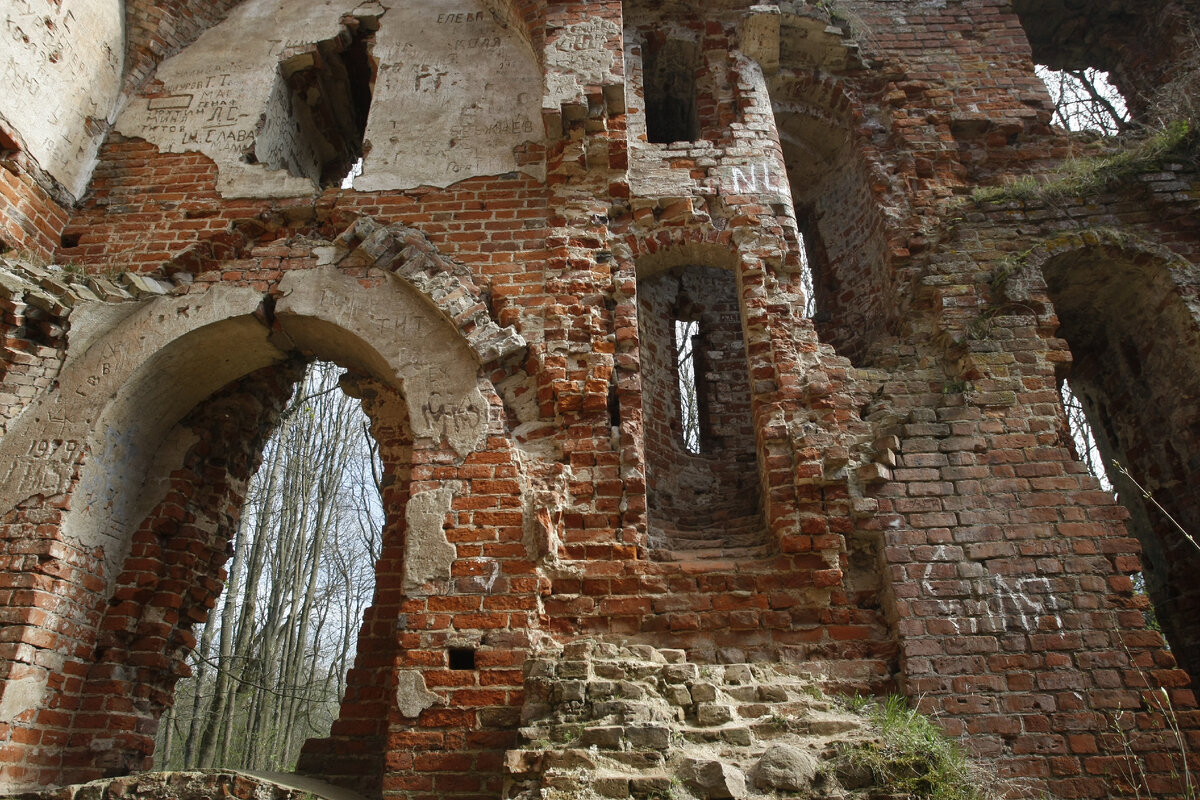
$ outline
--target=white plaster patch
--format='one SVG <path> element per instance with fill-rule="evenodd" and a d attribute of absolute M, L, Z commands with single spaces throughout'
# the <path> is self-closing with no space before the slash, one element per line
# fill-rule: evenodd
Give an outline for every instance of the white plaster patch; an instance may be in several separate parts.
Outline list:
<path fill-rule="evenodd" d="M 321 5 L 301 0 L 249 0 L 233 10 L 223 22 L 205 31 L 194 43 L 159 66 L 155 76 L 164 88 L 153 97 L 133 97 L 116 122 L 116 129 L 124 135 L 144 138 L 165 152 L 200 152 L 211 158 L 218 166 L 218 190 L 225 196 L 286 196 L 312 193 L 316 188 L 311 180 L 260 164 L 245 163 L 244 156 L 254 147 L 259 121 L 266 113 L 277 82 L 278 64 L 285 50 L 303 48 L 338 35 L 341 17 L 359 6 L 358 0 L 329 0 Z"/>
<path fill-rule="evenodd" d="M 545 138 L 540 114 L 543 78 L 530 50 L 516 32 L 500 25 L 480 0 L 464 0 L 451 4 L 438 0 L 392 1 L 376 39 L 374 54 L 379 61 L 379 73 L 365 139 L 371 144 L 361 177 L 355 179 L 355 189 L 367 191 L 407 188 L 419 185 L 445 186 L 466 178 L 525 169 L 541 179 L 543 166 L 534 171 L 518 165 L 514 147 Z"/>
<path fill-rule="evenodd" d="M 429 691 L 421 673 L 415 670 L 402 670 L 397 673 L 396 701 L 398 709 L 403 716 L 410 718 L 417 718 L 422 711 L 432 706 L 440 700 L 438 695 Z"/>
<path fill-rule="evenodd" d="M 46 691 L 46 677 L 29 676 L 21 679 L 7 681 L 0 696 L 0 723 L 13 723 L 23 714 L 31 710 L 39 708 Z"/>
<path fill-rule="evenodd" d="M 451 568 L 458 551 L 447 539 L 444 528 L 444 521 L 453 501 L 456 486 L 444 485 L 438 489 L 417 494 L 410 498 L 406 507 L 406 526 L 404 568 L 404 590 L 410 594 L 428 594 L 427 584 L 448 581 L 451 576 Z"/>
<path fill-rule="evenodd" d="M 394 274 L 379 272 L 373 274 L 385 278 L 384 285 L 365 292 L 356 280 L 331 267 L 301 272 L 289 272 L 280 284 L 283 295 L 276 305 L 277 320 L 290 341 L 279 346 L 292 346 L 361 369 L 389 383 L 402 386 L 415 436 L 444 440 L 464 458 L 478 447 L 487 433 L 488 404 L 478 386 L 478 360 L 457 329 L 436 311 L 431 303 Z"/>
<path fill-rule="evenodd" d="M 462 0 L 451 8 L 442 0 L 391 0 L 363 7 L 355 0 L 329 0 L 321 5 L 302 0 L 247 0 L 223 21 L 159 67 L 156 77 L 164 87 L 154 98 L 133 98 L 115 126 L 123 135 L 143 137 L 166 152 L 199 151 L 213 159 L 218 168 L 218 190 L 225 196 L 291 196 L 315 192 L 311 148 L 289 122 L 289 99 L 278 76 L 281 58 L 338 35 L 343 14 L 381 14 L 372 54 L 379 68 L 363 146 L 367 153 L 354 188 L 368 191 L 408 188 L 424 184 L 443 186 L 474 176 L 504 173 L 519 169 L 514 147 L 544 138 L 540 116 L 541 78 L 535 58 L 517 33 L 500 25 L 480 0 Z M 286 161 L 304 177 L 265 165 L 268 160 Z M 259 163 L 247 163 L 246 154 L 253 151 Z"/>
<path fill-rule="evenodd" d="M 195 404 L 236 377 L 284 357 L 266 342 L 267 330 L 251 316 L 262 296 L 248 288 L 217 287 L 205 293 L 186 297 L 164 297 L 128 305 L 133 311 L 124 314 L 90 313 L 85 303 L 75 310 L 80 325 L 53 393 L 43 394 L 18 417 L 0 443 L 0 463 L 9 466 L 0 472 L 0 512 L 36 495 L 53 496 L 68 490 L 80 453 L 88 451 L 63 534 L 87 548 L 103 547 L 105 578 L 112 581 L 126 554 L 129 530 L 157 499 L 145 486 L 146 477 L 166 440 L 177 457 L 184 443 L 166 435 Z M 96 326 L 113 325 L 101 335 Z"/>
<path fill-rule="evenodd" d="M 589 85 L 599 86 L 615 82 L 612 76 L 615 65 L 615 57 L 609 45 L 610 41 L 621 41 L 621 31 L 616 23 L 602 18 L 594 17 L 565 28 L 546 53 L 547 73 L 544 106 L 555 110 L 564 102 L 572 101 L 583 95 L 583 87 Z"/>
<path fill-rule="evenodd" d="M 19 135 L 32 158 L 77 198 L 85 191 L 106 126 L 115 111 L 123 65 L 124 43 L 123 3 L 118 0 L 9 0 L 5 4 L 0 39 L 0 115 Z"/>

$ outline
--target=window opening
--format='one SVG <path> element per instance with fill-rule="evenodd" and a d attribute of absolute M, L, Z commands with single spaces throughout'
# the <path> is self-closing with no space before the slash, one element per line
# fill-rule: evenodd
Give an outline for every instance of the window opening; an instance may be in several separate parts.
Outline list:
<path fill-rule="evenodd" d="M 674 322 L 679 398 L 679 409 L 683 440 L 687 452 L 697 454 L 701 453 L 700 419 L 700 401 L 697 382 L 696 348 L 700 335 L 699 320 L 678 320 Z"/>
<path fill-rule="evenodd" d="M 607 407 L 609 415 L 610 425 L 614 432 L 619 430 L 621 419 L 621 407 L 620 398 L 616 381 L 612 380 L 609 385 L 607 401 Z"/>
<path fill-rule="evenodd" d="M 696 48 L 691 42 L 671 39 L 652 49 L 648 43 L 643 65 L 647 136 L 650 143 L 670 143 L 680 141 L 695 141 L 700 137 L 695 84 Z"/>
<path fill-rule="evenodd" d="M 1127 130 L 1130 124 L 1130 117 L 1125 100 L 1117 88 L 1109 83 L 1109 73 L 1092 68 L 1073 70 L 1054 70 L 1044 65 L 1037 65 L 1034 70 L 1049 91 L 1054 107 L 1052 122 L 1070 131 L 1078 132 L 1093 131 L 1106 135 L 1117 135 Z"/>
<path fill-rule="evenodd" d="M 272 169 L 285 169 L 292 175 L 309 178 L 318 186 L 343 186 L 354 177 L 364 154 L 364 139 L 372 97 L 376 67 L 371 52 L 379 22 L 375 17 L 352 18 L 339 36 L 318 43 L 281 61 L 275 83 L 251 150 L 245 157 L 246 162 L 266 164 Z"/>
<path fill-rule="evenodd" d="M 834 317 L 829 308 L 835 294 L 834 283 L 829 274 L 828 259 L 823 247 L 812 208 L 798 207 L 796 212 L 799 232 L 798 248 L 801 262 L 800 279 L 805 298 L 803 316 L 814 321 L 818 326 L 818 333 L 824 336 L 828 332 L 820 327 L 832 321 Z"/>
<path fill-rule="evenodd" d="M 1116 491 L 1108 472 L 1109 466 L 1104 460 L 1092 426 L 1081 402 L 1072 390 L 1068 381 L 1065 379 L 1060 383 L 1059 390 L 1065 412 L 1068 429 L 1077 456 L 1090 473 L 1099 483 L 1103 490 L 1116 495 Z M 1148 596 L 1148 592 L 1145 573 L 1140 571 L 1130 575 L 1135 594 Z M 1159 632 L 1162 630 L 1152 602 L 1147 602 L 1143 613 L 1148 627 Z M 1170 644 L 1164 639 L 1164 645 L 1170 650 Z"/>
<path fill-rule="evenodd" d="M 354 180 L 363 174 L 364 159 L 360 156 L 355 162 L 346 176 L 342 179 L 341 186 L 342 189 L 353 189 Z"/>
<path fill-rule="evenodd" d="M 646 470 L 647 542 L 652 559 L 675 560 L 697 551 L 749 554 L 766 552 L 767 532 L 761 513 L 763 490 L 754 425 L 749 367 L 745 347 L 743 319 L 736 276 L 731 269 L 703 266 L 682 266 L 638 278 L 637 295 L 643 436 Z"/>
<path fill-rule="evenodd" d="M 817 306 L 812 266 L 808 252 L 807 235 L 802 231 L 798 246 L 801 263 L 801 283 L 805 298 L 803 316 L 808 319 L 815 319 L 817 312 Z"/>
<path fill-rule="evenodd" d="M 353 664 L 362 617 L 372 598 L 384 518 L 380 493 L 381 465 L 362 405 L 339 390 L 340 368 L 328 363 L 311 364 L 264 448 L 262 462 L 250 483 L 227 569 L 229 577 L 189 660 L 193 674 L 177 683 L 174 705 L 159 724 L 155 767 L 167 770 L 215 767 L 292 771 L 305 739 L 328 734 L 346 688 L 346 671 Z"/>
<path fill-rule="evenodd" d="M 1114 489 L 1092 428 L 1081 402 L 1072 391 L 1068 381 L 1064 379 L 1060 384 L 1059 390 L 1066 416 L 1067 425 L 1078 457 L 1092 476 L 1096 478 L 1104 490 L 1111 493 Z"/>

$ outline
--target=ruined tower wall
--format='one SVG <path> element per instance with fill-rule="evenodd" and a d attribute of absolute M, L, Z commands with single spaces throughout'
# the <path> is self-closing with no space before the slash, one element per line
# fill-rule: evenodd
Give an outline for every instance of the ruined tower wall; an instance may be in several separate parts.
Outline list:
<path fill-rule="evenodd" d="M 1066 433 L 1057 381 L 1072 368 L 1109 412 L 1111 448 L 1183 520 L 1192 520 L 1194 395 L 1169 367 L 1196 352 L 1198 234 L 1191 211 L 1200 183 L 1194 164 L 1171 156 L 1094 186 L 1056 193 L 972 193 L 1104 148 L 1054 131 L 1021 16 L 1001 0 L 817 4 L 465 3 L 295 5 L 293 18 L 273 21 L 266 3 L 252 0 L 199 17 L 180 4 L 156 14 L 130 2 L 129 98 L 78 206 L 53 206 L 23 156 L 7 162 L 26 190 L 5 209 L 44 196 L 46 231 L 6 230 L 4 242 L 78 265 L 70 271 L 6 260 L 3 458 L 14 465 L 0 485 L 4 618 L 0 739 L 10 787 L 62 783 L 144 766 L 191 633 L 215 598 L 231 516 L 210 527 L 198 562 L 179 536 L 147 549 L 147 536 L 180 520 L 169 484 L 186 478 L 188 420 L 224 389 L 297 358 L 329 358 L 353 372 L 390 474 L 384 549 L 342 712 L 328 737 L 307 743 L 299 768 L 377 796 L 497 797 L 527 695 L 520 667 L 526 658 L 585 635 L 679 649 L 698 662 L 788 661 L 849 692 L 903 691 L 1007 774 L 1062 797 L 1120 797 L 1125 760 L 1113 716 L 1130 710 L 1153 788 L 1167 793 L 1178 766 L 1155 699 L 1166 689 L 1190 741 L 1197 722 L 1185 667 L 1199 641 L 1189 580 L 1197 554 L 1148 509 L 1119 506 L 1083 469 Z M 700 342 L 737 454 L 691 473 L 670 468 L 683 458 L 673 348 L 663 277 L 721 274 L 714 325 L 740 328 L 740 348 Z M 197 494 L 195 518 L 226 513 L 262 431 L 228 431 L 240 460 L 212 485 L 235 487 L 221 501 Z M 696 498 L 738 497 L 737 519 L 655 499 L 684 478 L 704 484 Z M 1148 627 L 1129 576 L 1144 566 L 1174 651 Z M 324 174 L 357 146 L 365 158 L 352 188 Z M 805 318 L 801 243 L 815 273 L 817 314 Z M 1107 314 L 1128 316 L 1117 343 L 1084 324 Z M 1119 380 L 1085 364 L 1125 347 Z M 1113 391 L 1136 364 L 1146 391 Z M 329 121 L 355 115 L 369 100 L 369 117 L 357 131 Z M 167 58 L 172 13 L 189 20 Z M 454 669 L 449 650 L 471 651 L 475 669 Z M 1086 287 L 1087 268 L 1107 275 L 1106 294 Z M 1142 424 L 1173 397 L 1157 429 Z M 162 620 L 158 607 L 191 610 Z"/>

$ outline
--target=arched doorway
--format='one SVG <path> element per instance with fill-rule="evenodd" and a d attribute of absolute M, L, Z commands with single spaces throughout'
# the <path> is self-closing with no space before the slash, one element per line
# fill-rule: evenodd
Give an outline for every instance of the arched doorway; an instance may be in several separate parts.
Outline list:
<path fill-rule="evenodd" d="M 387 519 L 379 568 L 392 576 L 386 592 L 379 592 L 363 630 L 378 640 L 356 667 L 354 714 L 370 717 L 378 732 L 373 738 L 358 727 L 359 740 L 372 745 L 354 774 L 367 784 L 380 782 L 389 702 L 381 686 L 393 678 L 394 625 L 406 591 L 448 574 L 455 554 L 441 526 L 450 498 L 427 484 L 412 492 L 422 513 L 410 515 L 408 468 L 415 441 L 447 458 L 464 457 L 481 445 L 489 415 L 479 371 L 483 353 L 497 353 L 484 326 L 476 325 L 477 341 L 469 341 L 436 304 L 407 281 L 375 268 L 353 277 L 331 267 L 289 272 L 269 297 L 248 287 L 220 286 L 182 297 L 163 297 L 121 309 L 94 307 L 81 314 L 76 330 L 78 347 L 60 371 L 58 390 L 38 398 L 0 443 L 14 467 L 5 479 L 3 533 L 6 542 L 33 542 L 46 557 L 12 572 L 39 582 L 47 596 L 63 597 L 52 619 L 37 612 L 38 596 L 25 608 L 8 607 L 23 649 L 5 667 L 9 677 L 0 710 L 34 744 L 14 756 L 13 787 L 74 781 L 148 767 L 155 729 L 192 641 L 191 626 L 206 616 L 224 580 L 221 572 L 241 497 L 264 439 L 307 358 L 326 358 L 361 376 L 355 389 L 368 404 L 385 462 Z M 415 538 L 427 545 L 418 560 L 404 552 Z"/>
<path fill-rule="evenodd" d="M 1194 267 L 1169 253 L 1132 242 L 1104 241 L 1035 255 L 1061 325 L 1057 335 L 1067 342 L 1073 358 L 1065 377 L 1084 410 L 1120 502 L 1131 513 L 1127 525 L 1142 544 L 1145 583 L 1165 635 L 1179 664 L 1195 677 L 1200 671 L 1200 589 L 1193 578 L 1200 567 L 1200 549 L 1192 538 L 1200 528 L 1200 503 L 1193 489 L 1200 474 L 1200 456 L 1196 451 L 1195 433 L 1200 427 L 1200 377 L 1191 366 L 1200 362 L 1200 324 L 1180 293 L 1181 285 L 1194 281 Z"/>

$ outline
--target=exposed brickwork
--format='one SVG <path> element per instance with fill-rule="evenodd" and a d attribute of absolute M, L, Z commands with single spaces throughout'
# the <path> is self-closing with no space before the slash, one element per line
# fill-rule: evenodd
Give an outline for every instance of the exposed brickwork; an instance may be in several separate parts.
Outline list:
<path fill-rule="evenodd" d="M 166 57 L 180 50 L 193 41 L 205 30 L 226 17 L 231 9 L 235 8 L 242 0 L 172 0 L 156 2 L 149 0 L 129 0 L 124 4 L 126 27 L 126 47 L 124 73 L 124 91 L 135 92 L 153 73 L 154 68 Z"/>
<path fill-rule="evenodd" d="M 1060 797 L 1103 798 L 1134 794 L 1119 776 L 1130 766 L 1113 724 L 1131 724 L 1151 790 L 1173 797 L 1176 745 L 1162 731 L 1161 697 L 1169 697 L 1191 747 L 1200 747 L 1200 724 L 1184 667 L 1197 672 L 1196 552 L 1146 504 L 1119 505 L 1087 475 L 1067 438 L 1057 382 L 1067 374 L 1101 417 L 1105 445 L 1186 527 L 1197 530 L 1194 368 L 1200 359 L 1199 172 L 1184 152 L 1078 198 L 972 200 L 972 188 L 1050 172 L 1065 157 L 1103 147 L 1055 132 L 1030 53 L 1055 45 L 1003 0 L 933 3 L 845 0 L 837 18 L 815 4 L 784 4 L 775 15 L 742 3 L 667 12 L 650 3 L 525 3 L 493 9 L 521 30 L 555 79 L 571 71 L 545 53 L 605 49 L 574 95 L 543 106 L 547 137 L 519 155 L 547 171 L 470 178 L 446 187 L 371 192 L 337 189 L 276 200 L 222 198 L 215 163 L 196 153 L 162 153 L 141 139 L 110 135 L 85 202 L 71 216 L 55 260 L 83 265 L 90 280 L 57 268 L 9 268 L 1 277 L 4 448 L 21 438 L 14 487 L 0 521 L 1 707 L 0 764 L 20 786 L 142 767 L 192 634 L 221 585 L 220 563 L 240 492 L 287 381 L 256 370 L 289 354 L 332 358 L 351 368 L 385 463 L 385 544 L 341 715 L 328 737 L 307 743 L 299 768 L 371 795 L 398 799 L 499 797 L 527 699 L 521 663 L 554 644 L 586 636 L 680 649 L 695 663 L 790 661 L 849 691 L 902 690 L 1007 774 Z M 78 420 L 53 417 L 55 392 L 76 397 L 90 436 L 154 383 L 141 370 L 173 369 L 177 360 L 197 372 L 231 370 L 211 400 L 186 396 L 200 442 L 168 476 L 171 494 L 126 530 L 84 503 L 109 453 L 62 432 Z M 697 141 L 649 142 L 645 64 L 672 39 L 693 48 Z M 214 22 L 227 6 L 145 8 L 132 2 L 130 86 L 141 86 L 156 59 Z M 700 318 L 707 442 L 721 447 L 694 457 L 681 445 L 672 321 Z M 17 164 L 0 175 L 0 198 L 35 222 L 11 245 L 48 253 L 65 221 Z M 1173 650 L 1147 625 L 1132 584 L 1145 548 L 1148 582 Z M 802 241 L 815 270 L 817 317 L 803 319 Z M 109 388 L 107 349 L 145 357 Z M 455 367 L 468 376 L 454 398 L 421 382 Z M 110 575 L 110 540 L 80 538 L 94 527 L 134 548 Z M 225 403 L 250 404 L 226 430 L 202 423 Z M 421 305 L 395 320 L 369 299 L 403 296 Z M 450 669 L 449 648 L 474 650 L 476 670 Z M 217 359 L 193 343 L 225 330 Z M 129 334 L 120 324 L 154 308 L 160 315 Z M 684 531 L 719 546 L 677 548 Z M 589 20 L 613 22 L 603 35 L 577 33 Z"/>
<path fill-rule="evenodd" d="M 41 185 L 37 182 L 21 154 L 3 150 L 3 134 L 0 130 L 0 252 L 11 249 L 27 251 L 38 258 L 49 258 L 61 245 L 61 233 L 67 223 L 70 213 Z"/>

